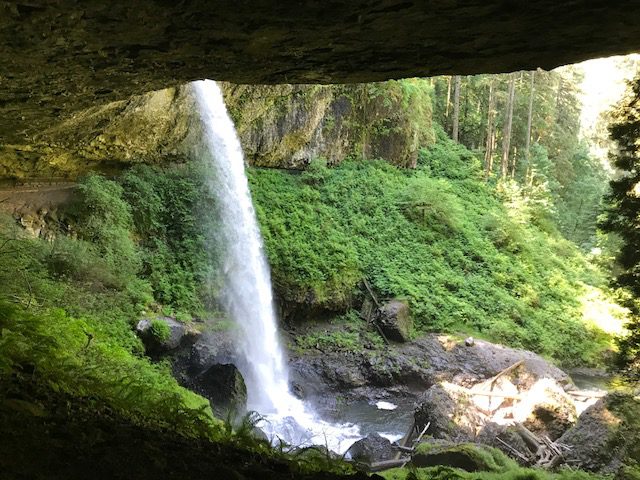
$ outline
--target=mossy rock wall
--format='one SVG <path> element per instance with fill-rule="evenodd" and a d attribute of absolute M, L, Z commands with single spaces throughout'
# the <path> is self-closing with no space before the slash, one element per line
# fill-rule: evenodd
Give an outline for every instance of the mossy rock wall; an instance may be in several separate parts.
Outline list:
<path fill-rule="evenodd" d="M 431 113 L 430 84 L 428 80 L 412 79 L 369 84 L 333 85 L 292 85 L 260 86 L 224 84 L 223 88 L 228 109 L 235 123 L 247 159 L 253 166 L 295 169 L 303 169 L 315 158 L 325 158 L 330 166 L 349 158 L 383 159 L 397 166 L 415 167 L 419 147 L 431 145 L 434 141 Z"/>

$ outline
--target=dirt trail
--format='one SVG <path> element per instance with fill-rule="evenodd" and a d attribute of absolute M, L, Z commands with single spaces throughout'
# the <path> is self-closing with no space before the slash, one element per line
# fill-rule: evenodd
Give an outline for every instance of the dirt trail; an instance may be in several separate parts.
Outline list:
<path fill-rule="evenodd" d="M 32 182 L 27 184 L 17 185 L 0 185 L 0 211 L 16 216 L 23 216 L 28 213 L 35 213 L 44 210 L 50 211 L 68 202 L 72 197 L 77 183 L 65 181 L 61 182 Z"/>

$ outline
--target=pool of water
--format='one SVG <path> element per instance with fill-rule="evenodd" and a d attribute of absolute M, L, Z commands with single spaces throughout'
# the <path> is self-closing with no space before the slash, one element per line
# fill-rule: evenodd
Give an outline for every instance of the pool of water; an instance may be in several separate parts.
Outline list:
<path fill-rule="evenodd" d="M 358 425 L 360 432 L 363 437 L 375 432 L 392 441 L 402 438 L 413 424 L 414 402 L 406 399 L 388 399 L 384 401 L 364 401 L 354 402 L 344 406 L 337 411 L 326 417 L 327 421 L 342 423 L 348 422 Z"/>
<path fill-rule="evenodd" d="M 612 389 L 612 385 L 615 381 L 615 377 L 607 375 L 598 375 L 579 373 L 571 373 L 570 376 L 577 388 L 583 390 L 593 390 L 600 391 L 598 390 L 608 391 Z"/>

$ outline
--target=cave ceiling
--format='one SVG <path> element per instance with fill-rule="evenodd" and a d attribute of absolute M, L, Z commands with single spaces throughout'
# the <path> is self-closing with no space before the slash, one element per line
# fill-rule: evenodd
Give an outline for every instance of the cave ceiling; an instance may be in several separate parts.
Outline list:
<path fill-rule="evenodd" d="M 239 83 L 330 83 L 376 81 L 400 77 L 505 72 L 540 67 L 545 69 L 590 58 L 640 50 L 640 1 L 535 0 L 443 0 L 421 1 L 384 0 L 370 1 L 243 1 L 151 1 L 34 0 L 21 2 L 0 2 L 0 145 L 32 143 L 43 131 L 83 110 L 196 79 L 210 78 Z"/>

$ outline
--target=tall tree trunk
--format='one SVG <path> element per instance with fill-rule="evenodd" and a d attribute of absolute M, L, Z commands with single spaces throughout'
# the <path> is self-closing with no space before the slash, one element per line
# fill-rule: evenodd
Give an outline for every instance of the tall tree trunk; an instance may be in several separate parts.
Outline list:
<path fill-rule="evenodd" d="M 446 103 L 445 116 L 448 120 L 449 114 L 451 96 L 451 88 L 452 78 L 450 75 L 447 80 L 447 96 Z"/>
<path fill-rule="evenodd" d="M 530 164 L 530 147 L 532 128 L 532 119 L 534 98 L 535 80 L 535 70 L 530 72 L 530 84 L 529 101 L 528 110 L 527 129 L 527 133 L 525 143 L 525 160 L 526 164 L 525 175 L 525 179 L 529 176 Z"/>
<path fill-rule="evenodd" d="M 502 156 L 501 161 L 501 177 L 506 178 L 508 174 L 509 160 L 509 155 L 511 144 L 511 138 L 515 92 L 515 75 L 513 72 L 510 76 L 509 89 L 509 93 L 507 105 L 507 112 L 503 134 Z"/>
<path fill-rule="evenodd" d="M 456 75 L 454 79 L 454 96 L 452 134 L 452 139 L 456 142 L 458 142 L 459 136 L 459 127 L 460 105 L 461 75 Z"/>
<path fill-rule="evenodd" d="M 490 176 L 493 165 L 494 126 L 495 108 L 494 81 L 492 77 L 489 86 L 489 92 L 487 116 L 487 122 L 486 137 L 484 161 L 485 171 L 485 180 Z"/>

